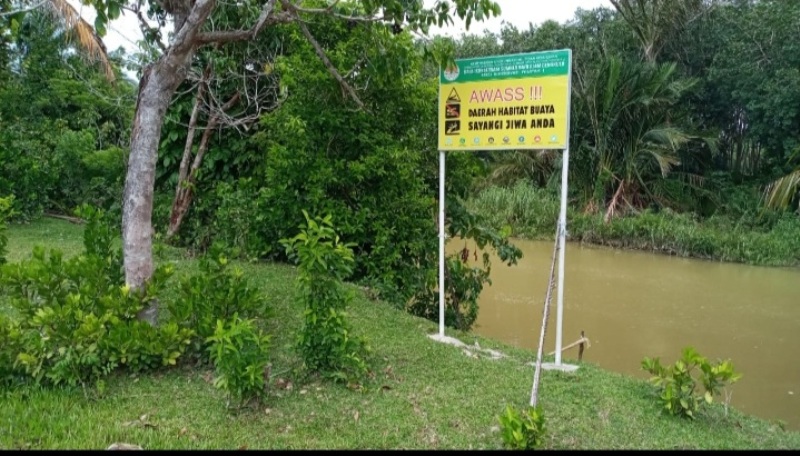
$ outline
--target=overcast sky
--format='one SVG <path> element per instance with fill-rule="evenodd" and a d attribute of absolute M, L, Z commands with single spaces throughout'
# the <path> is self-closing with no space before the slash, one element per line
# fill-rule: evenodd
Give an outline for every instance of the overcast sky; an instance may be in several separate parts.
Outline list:
<path fill-rule="evenodd" d="M 501 15 L 490 20 L 471 24 L 469 33 L 479 34 L 484 30 L 489 30 L 493 32 L 499 32 L 503 22 L 507 22 L 521 29 L 527 29 L 530 23 L 537 25 L 548 20 L 553 20 L 562 23 L 573 18 L 575 12 L 578 8 L 591 9 L 601 6 L 611 7 L 609 0 L 494 0 L 501 6 Z M 445 30 L 432 30 L 432 34 L 438 34 L 443 33 L 452 36 L 460 36 L 465 30 L 463 21 L 457 20 L 456 25 Z M 433 5 L 437 0 L 425 0 L 426 6 Z"/>
<path fill-rule="evenodd" d="M 578 8 L 590 9 L 600 6 L 610 6 L 608 0 L 496 0 L 502 11 L 501 16 L 481 23 L 474 23 L 470 28 L 469 33 L 479 33 L 486 29 L 498 33 L 504 21 L 526 30 L 529 23 L 538 24 L 547 20 L 555 20 L 561 23 L 571 19 Z M 118 19 L 112 22 L 108 28 L 104 41 L 109 51 L 116 50 L 120 45 L 130 52 L 135 51 L 135 43 L 142 38 L 135 16 L 131 12 L 127 12 Z M 93 23 L 95 15 L 93 8 L 81 5 L 79 0 L 69 0 L 89 23 Z M 442 30 L 432 30 L 432 34 L 460 35 L 464 30 L 464 23 L 458 20 L 455 26 Z M 437 0 L 425 0 L 427 6 L 433 4 Z"/>

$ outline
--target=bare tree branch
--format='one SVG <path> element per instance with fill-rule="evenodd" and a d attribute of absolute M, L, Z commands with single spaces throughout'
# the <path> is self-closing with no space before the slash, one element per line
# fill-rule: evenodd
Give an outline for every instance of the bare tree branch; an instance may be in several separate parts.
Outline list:
<path fill-rule="evenodd" d="M 190 117 L 187 136 L 183 156 L 179 167 L 178 184 L 179 188 L 175 190 L 177 194 L 182 183 L 188 175 L 190 158 L 191 157 L 200 108 L 204 97 L 211 71 L 211 64 L 206 66 L 201 79 L 197 87 L 197 92 L 193 109 Z"/>
<path fill-rule="evenodd" d="M 365 22 L 377 22 L 386 20 L 385 16 L 368 17 L 347 15 L 333 12 L 331 7 L 325 8 L 309 8 L 293 7 L 298 12 L 312 14 L 323 14 L 334 17 L 350 21 Z"/>
<path fill-rule="evenodd" d="M 180 55 L 188 54 L 196 49 L 196 43 L 197 37 L 201 34 L 200 29 L 210 15 L 216 5 L 216 0 L 196 0 L 188 15 L 181 23 L 175 22 L 176 29 L 170 44 L 165 54 Z"/>
<path fill-rule="evenodd" d="M 269 0 L 264 6 L 260 15 L 252 31 L 252 38 L 255 38 L 262 28 L 272 12 L 274 8 L 275 4 L 277 0 Z"/>
<path fill-rule="evenodd" d="M 297 16 L 297 23 L 304 35 L 313 47 L 318 56 L 331 74 L 339 83 L 343 89 L 348 93 L 360 109 L 364 109 L 365 106 L 358 96 L 355 91 L 344 79 L 333 64 L 328 58 L 321 46 L 310 32 L 303 21 Z"/>
<path fill-rule="evenodd" d="M 142 33 L 143 37 L 147 36 L 149 32 L 153 34 L 158 38 L 160 37 L 160 30 L 152 27 L 148 23 L 141 12 L 139 3 L 135 8 L 123 5 L 122 8 L 132 12 L 136 15 L 139 22 L 139 27 Z M 162 52 L 166 52 L 167 50 L 165 46 L 160 39 L 155 39 L 156 45 L 160 48 Z"/>
<path fill-rule="evenodd" d="M 264 6 L 260 15 L 253 27 L 249 29 L 207 32 L 202 33 L 195 37 L 195 44 L 202 45 L 212 43 L 226 43 L 253 39 L 262 30 L 264 26 L 279 23 L 288 23 L 294 20 L 293 16 L 286 11 L 273 14 L 274 7 L 277 0 L 269 0 Z"/>

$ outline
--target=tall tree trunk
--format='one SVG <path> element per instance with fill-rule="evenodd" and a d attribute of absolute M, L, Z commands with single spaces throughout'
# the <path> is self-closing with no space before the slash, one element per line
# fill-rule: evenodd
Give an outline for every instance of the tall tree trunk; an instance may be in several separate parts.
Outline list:
<path fill-rule="evenodd" d="M 197 49 L 195 38 L 214 7 L 216 0 L 196 0 L 186 18 L 176 25 L 176 31 L 170 46 L 160 58 L 144 70 L 140 83 L 131 137 L 130 153 L 123 197 L 122 222 L 123 260 L 126 284 L 137 290 L 145 286 L 152 276 L 153 271 L 152 244 L 152 213 L 155 173 L 162 127 L 166 111 L 177 88 L 185 78 L 191 60 Z M 153 325 L 157 324 L 158 302 L 151 302 L 137 317 Z"/>
<path fill-rule="evenodd" d="M 145 70 L 141 80 L 131 138 L 130 154 L 123 198 L 122 231 L 125 277 L 127 284 L 135 289 L 142 288 L 151 277 L 153 272 L 152 245 L 152 214 L 155 173 L 162 126 L 165 114 L 174 93 L 183 78 L 177 75 L 185 73 L 187 59 L 182 62 L 175 62 L 167 54 Z M 139 318 L 155 325 L 157 320 L 157 303 L 140 311 Z"/>

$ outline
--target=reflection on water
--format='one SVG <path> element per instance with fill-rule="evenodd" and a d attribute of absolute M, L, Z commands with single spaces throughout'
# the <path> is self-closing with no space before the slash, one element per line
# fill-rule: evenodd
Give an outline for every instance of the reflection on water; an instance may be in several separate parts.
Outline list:
<path fill-rule="evenodd" d="M 741 411 L 769 419 L 783 419 L 791 429 L 800 430 L 800 363 L 794 357 L 796 349 L 800 348 L 800 270 L 762 267 L 694 260 L 647 253 L 596 248 L 570 244 L 566 248 L 563 341 L 565 346 L 578 339 L 582 329 L 592 344 L 584 353 L 584 360 L 610 370 L 646 378 L 647 374 L 640 369 L 640 362 L 644 356 L 660 357 L 665 364 L 675 362 L 684 346 L 691 345 L 710 360 L 730 358 L 743 377 L 733 387 L 732 405 Z M 537 347 L 553 245 L 549 242 L 515 240 L 514 244 L 523 250 L 524 256 L 518 265 L 509 268 L 493 256 L 492 285 L 485 288 L 480 299 L 480 312 L 474 330 L 477 334 L 533 350 Z M 554 292 L 545 348 L 546 353 L 554 350 L 556 297 Z M 576 348 L 564 353 L 564 360 L 577 359 Z M 463 247 L 463 241 L 453 240 L 447 250 Z"/>

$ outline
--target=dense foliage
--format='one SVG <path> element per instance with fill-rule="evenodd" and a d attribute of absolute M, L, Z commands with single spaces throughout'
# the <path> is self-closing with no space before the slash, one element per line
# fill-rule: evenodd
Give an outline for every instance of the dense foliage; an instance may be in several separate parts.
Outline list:
<path fill-rule="evenodd" d="M 17 263 L 3 265 L 0 271 L 0 291 L 6 293 L 11 312 L 0 314 L 0 329 L 4 342 L 0 350 L 0 381 L 7 382 L 25 378 L 44 384 L 93 385 L 119 366 L 137 371 L 175 364 L 189 343 L 192 331 L 180 328 L 173 320 L 157 328 L 137 319 L 137 314 L 149 300 L 157 298 L 172 273 L 171 266 L 159 267 L 147 288 L 141 291 L 133 291 L 123 283 L 121 273 L 121 254 L 113 246 L 113 232 L 104 221 L 104 213 L 85 206 L 78 214 L 88 220 L 84 236 L 84 253 L 71 258 L 65 258 L 59 250 L 53 249 L 48 253 L 41 247 L 35 248 L 30 259 Z"/>
<path fill-rule="evenodd" d="M 81 203 L 88 203 L 106 208 L 119 207 L 129 128 L 134 98 L 134 86 L 122 77 L 111 83 L 90 63 L 74 52 L 74 47 L 61 36 L 64 32 L 45 15 L 34 13 L 15 25 L 15 33 L 3 34 L 9 41 L 3 49 L 5 65 L 0 70 L 0 195 L 14 195 L 15 219 L 27 219 L 37 216 L 45 210 L 68 214 Z M 123 54 L 117 53 L 111 57 L 119 64 Z"/>
<path fill-rule="evenodd" d="M 681 0 L 665 15 L 666 1 L 618 0 L 609 8 L 577 11 L 573 20 L 563 24 L 550 21 L 523 29 L 507 25 L 498 33 L 435 39 L 425 47 L 403 28 L 322 15 L 305 25 L 317 41 L 312 44 L 298 23 L 274 24 L 245 44 L 204 48 L 193 58 L 191 75 L 179 89 L 167 114 L 159 150 L 153 223 L 160 234 L 174 227 L 170 242 L 204 252 L 217 242 L 230 257 L 288 260 L 279 240 L 291 237 L 304 219 L 302 212 L 331 215 L 342 238 L 354 249 L 351 279 L 369 287 L 373 293 L 417 315 L 437 319 L 437 196 L 436 111 L 438 65 L 429 51 L 451 48 L 459 58 L 571 47 L 574 57 L 570 178 L 570 233 L 572 239 L 709 258 L 765 264 L 798 264 L 798 168 L 800 164 L 800 87 L 794 25 L 800 20 L 800 6 L 796 2 Z M 85 59 L 52 16 L 31 14 L 0 17 L 0 197 L 13 196 L 13 217 L 24 220 L 46 211 L 68 213 L 79 204 L 90 202 L 118 214 L 136 91 L 120 72 L 124 54 L 109 55 L 117 77 L 113 84 Z M 555 193 L 560 177 L 560 156 L 552 151 L 449 154 L 447 169 L 447 234 L 465 244 L 447 258 L 446 321 L 451 326 L 469 330 L 478 315 L 477 297 L 491 278 L 489 256 L 472 267 L 464 258 L 493 248 L 504 263 L 513 264 L 521 255 L 508 241 L 509 234 L 551 235 L 555 227 Z M 179 305 L 199 309 L 200 300 L 222 275 L 205 284 L 183 284 L 190 298 Z M 234 24 L 253 12 L 222 5 L 214 14 L 219 23 Z M 203 346 L 216 328 L 215 316 L 196 321 L 195 347 Z M 159 52 L 150 36 L 136 59 L 150 63 Z M 117 2 L 101 3 L 106 12 L 95 24 L 101 27 L 118 14 Z M 182 224 L 175 224 L 176 205 L 182 200 L 188 208 Z M 339 69 L 346 85 L 332 77 L 328 65 Z M 481 5 L 471 17 L 478 20 L 489 13 Z M 222 113 L 209 108 L 238 100 Z M 328 62 L 319 59 L 315 44 L 324 50 Z"/>

